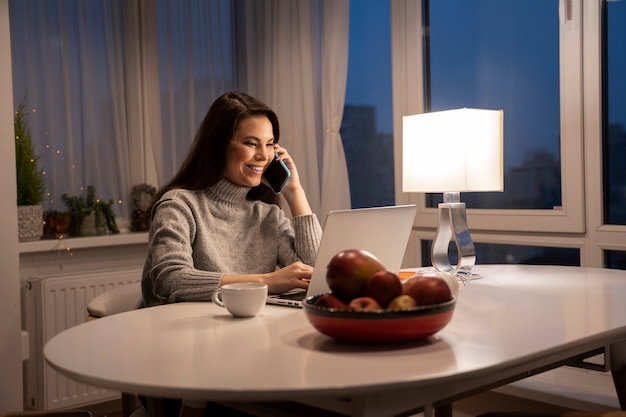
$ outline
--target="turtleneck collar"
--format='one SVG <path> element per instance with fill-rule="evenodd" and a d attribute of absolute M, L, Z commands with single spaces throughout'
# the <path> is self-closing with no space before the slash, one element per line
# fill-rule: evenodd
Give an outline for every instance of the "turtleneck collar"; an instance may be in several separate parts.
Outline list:
<path fill-rule="evenodd" d="M 229 180 L 223 177 L 216 184 L 209 188 L 209 191 L 214 195 L 225 202 L 230 203 L 236 204 L 245 201 L 248 193 L 252 187 L 240 186 L 235 184 Z"/>

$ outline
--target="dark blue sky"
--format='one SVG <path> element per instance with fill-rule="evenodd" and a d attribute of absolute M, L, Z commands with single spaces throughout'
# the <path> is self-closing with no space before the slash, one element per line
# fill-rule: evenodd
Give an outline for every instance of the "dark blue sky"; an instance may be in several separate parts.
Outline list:
<path fill-rule="evenodd" d="M 350 13 L 350 43 L 346 100 L 346 105 L 372 105 L 376 107 L 377 115 L 377 131 L 381 133 L 393 133 L 392 102 L 391 59 L 390 1 L 373 0 L 359 0 L 351 2 Z"/>
<path fill-rule="evenodd" d="M 506 0 L 448 0 L 430 2 L 431 20 L 431 84 L 433 95 L 432 110 L 439 110 L 466 107 L 504 109 L 507 161 L 517 166 L 521 164 L 529 151 L 546 151 L 558 157 L 560 151 L 559 28 L 557 0 L 532 2 L 531 6 L 526 2 Z M 377 131 L 392 134 L 391 57 L 390 6 L 388 1 L 372 0 L 360 0 L 351 4 L 350 45 L 346 104 L 374 105 L 377 112 Z M 626 25 L 620 24 L 626 17 L 626 0 L 608 1 L 610 38 L 609 79 L 609 123 L 626 125 L 626 36 Z"/>

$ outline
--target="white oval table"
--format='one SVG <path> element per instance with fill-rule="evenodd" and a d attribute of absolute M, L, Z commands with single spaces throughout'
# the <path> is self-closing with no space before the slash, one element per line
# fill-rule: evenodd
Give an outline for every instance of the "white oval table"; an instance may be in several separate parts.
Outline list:
<path fill-rule="evenodd" d="M 48 342 L 44 350 L 45 358 L 54 369 L 76 380 L 97 386 L 151 396 L 183 398 L 187 400 L 245 401 L 303 400 L 309 403 L 326 399 L 349 399 L 349 412 L 356 416 L 381 416 L 424 407 L 427 412 L 469 394 L 492 388 L 558 366 L 609 345 L 614 352 L 613 367 L 618 393 L 624 394 L 623 374 L 624 341 L 626 333 L 626 271 L 569 267 L 497 265 L 482 265 L 474 268 L 482 277 L 461 286 L 453 319 L 447 327 L 434 336 L 417 342 L 394 345 L 358 345 L 338 342 L 318 333 L 308 322 L 303 310 L 288 307 L 266 306 L 258 317 L 246 319 L 233 319 L 224 310 L 210 303 L 180 303 L 131 311 L 85 323 L 62 332 Z"/>

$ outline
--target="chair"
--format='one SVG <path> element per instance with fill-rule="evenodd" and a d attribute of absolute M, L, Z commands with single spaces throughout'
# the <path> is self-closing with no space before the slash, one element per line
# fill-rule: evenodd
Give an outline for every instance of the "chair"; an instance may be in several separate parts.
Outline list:
<path fill-rule="evenodd" d="M 87 321 L 88 321 L 132 310 L 138 308 L 142 300 L 141 287 L 140 282 L 123 285 L 107 291 L 96 297 L 88 304 L 87 309 L 88 314 Z M 122 402 L 122 417 L 129 417 L 137 410 L 136 395 L 122 392 L 121 396 Z"/>
<path fill-rule="evenodd" d="M 94 298 L 87 306 L 88 316 L 87 321 L 120 313 L 138 308 L 142 300 L 141 287 L 140 282 L 123 285 L 107 291 Z"/>

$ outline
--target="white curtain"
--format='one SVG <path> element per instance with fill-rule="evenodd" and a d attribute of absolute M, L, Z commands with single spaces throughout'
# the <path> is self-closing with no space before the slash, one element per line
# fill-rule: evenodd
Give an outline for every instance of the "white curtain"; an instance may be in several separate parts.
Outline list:
<path fill-rule="evenodd" d="M 343 110 L 346 85 L 349 12 L 349 0 L 324 1 L 320 0 L 304 0 L 295 2 L 280 0 L 248 0 L 245 4 L 246 51 L 248 92 L 262 99 L 277 112 L 281 125 L 281 144 L 287 148 L 297 164 L 301 179 L 313 210 L 322 222 L 328 210 L 350 208 L 350 200 L 347 169 L 339 132 Z"/>
<path fill-rule="evenodd" d="M 423 66 L 422 23 L 421 3 L 413 0 L 392 0 L 391 5 L 392 53 L 393 124 L 394 138 L 394 158 L 395 174 L 396 204 L 404 204 L 414 202 L 409 199 L 409 194 L 401 193 L 402 187 L 402 116 L 424 112 Z M 424 265 L 421 258 L 420 241 L 417 237 L 412 237 L 409 242 L 404 260 L 404 265 Z"/>
<path fill-rule="evenodd" d="M 36 152 L 40 157 L 40 167 L 45 173 L 47 193 L 44 203 L 46 209 L 67 210 L 61 195 L 82 195 L 89 184 L 95 187 L 96 197 L 106 200 L 114 199 L 120 209 L 130 191 L 129 174 L 130 159 L 128 150 L 129 138 L 128 134 L 129 112 L 121 92 L 125 89 L 123 54 L 120 45 L 123 39 L 121 0 L 103 2 L 66 1 L 34 2 L 10 1 L 10 10 L 14 97 L 16 104 L 25 99 L 30 110 L 29 121 Z"/>
<path fill-rule="evenodd" d="M 150 4 L 157 4 L 157 28 L 158 62 L 153 62 L 154 69 L 158 66 L 160 85 L 157 91 L 160 96 L 160 107 L 159 112 L 161 137 L 152 137 L 155 148 L 159 150 L 156 154 L 159 179 L 159 185 L 163 185 L 176 173 L 186 155 L 201 122 L 213 101 L 222 94 L 238 88 L 236 77 L 241 70 L 237 65 L 236 36 L 237 29 L 232 0 L 144 0 Z"/>
<path fill-rule="evenodd" d="M 351 207 L 347 165 L 340 133 L 344 107 L 348 66 L 349 32 L 349 0 L 324 0 L 323 20 L 322 81 L 322 102 L 324 135 L 323 144 L 322 177 L 321 185 L 322 189 L 321 212 L 325 215 L 329 211 L 337 209 L 347 209 Z"/>
<path fill-rule="evenodd" d="M 83 195 L 87 185 L 95 185 L 96 197 L 106 200 L 113 199 L 119 222 L 130 217 L 130 193 L 132 186 L 143 182 L 159 187 L 175 173 L 187 152 L 199 123 L 215 98 L 224 92 L 235 88 L 234 26 L 231 1 L 176 0 L 158 0 L 87 2 L 79 0 L 25 2 L 12 0 L 10 4 L 12 59 L 14 74 L 15 107 L 24 96 L 31 110 L 29 121 L 41 167 L 46 176 L 47 194 L 44 204 L 46 210 L 67 210 L 61 195 Z"/>
<path fill-rule="evenodd" d="M 394 165 L 400 168 L 395 170 L 395 190 L 402 190 L 401 178 L 402 174 L 402 116 L 424 112 L 422 25 L 421 2 L 416 2 L 412 0 L 395 0 L 391 2 L 392 52 L 392 74 L 393 108 L 394 154 Z M 396 200 L 398 204 L 406 203 L 408 199 L 407 195 L 396 191 Z"/>
<path fill-rule="evenodd" d="M 349 0 L 271 0 L 234 2 L 230 0 L 155 0 L 88 2 L 81 0 L 52 0 L 35 2 L 10 0 L 10 13 L 15 105 L 25 96 L 30 108 L 36 109 L 29 118 L 37 153 L 41 156 L 41 167 L 46 173 L 48 195 L 44 203 L 45 209 L 66 210 L 61 195 L 82 195 L 87 185 L 95 185 L 97 198 L 115 201 L 115 211 L 123 220 L 130 217 L 130 192 L 133 185 L 145 182 L 158 188 L 176 172 L 185 156 L 201 121 L 213 100 L 226 91 L 240 89 L 260 98 L 274 108 L 281 120 L 281 139 L 296 161 L 313 210 L 323 220 L 327 211 L 350 207 L 348 177 L 339 130 L 343 111 L 347 70 Z"/>
<path fill-rule="evenodd" d="M 124 90 L 119 91 L 119 96 L 126 100 L 126 108 L 131 109 L 129 119 L 133 121 L 127 124 L 128 134 L 128 154 L 131 155 L 132 162 L 129 167 L 129 178 L 132 185 L 146 183 L 155 186 L 163 182 L 164 173 L 161 165 L 156 162 L 162 159 L 162 139 L 160 123 L 160 100 L 157 33 L 157 10 L 152 1 L 139 0 L 141 1 L 123 2 L 124 12 L 124 39 L 123 43 L 124 59 L 124 71 L 127 81 Z"/>

